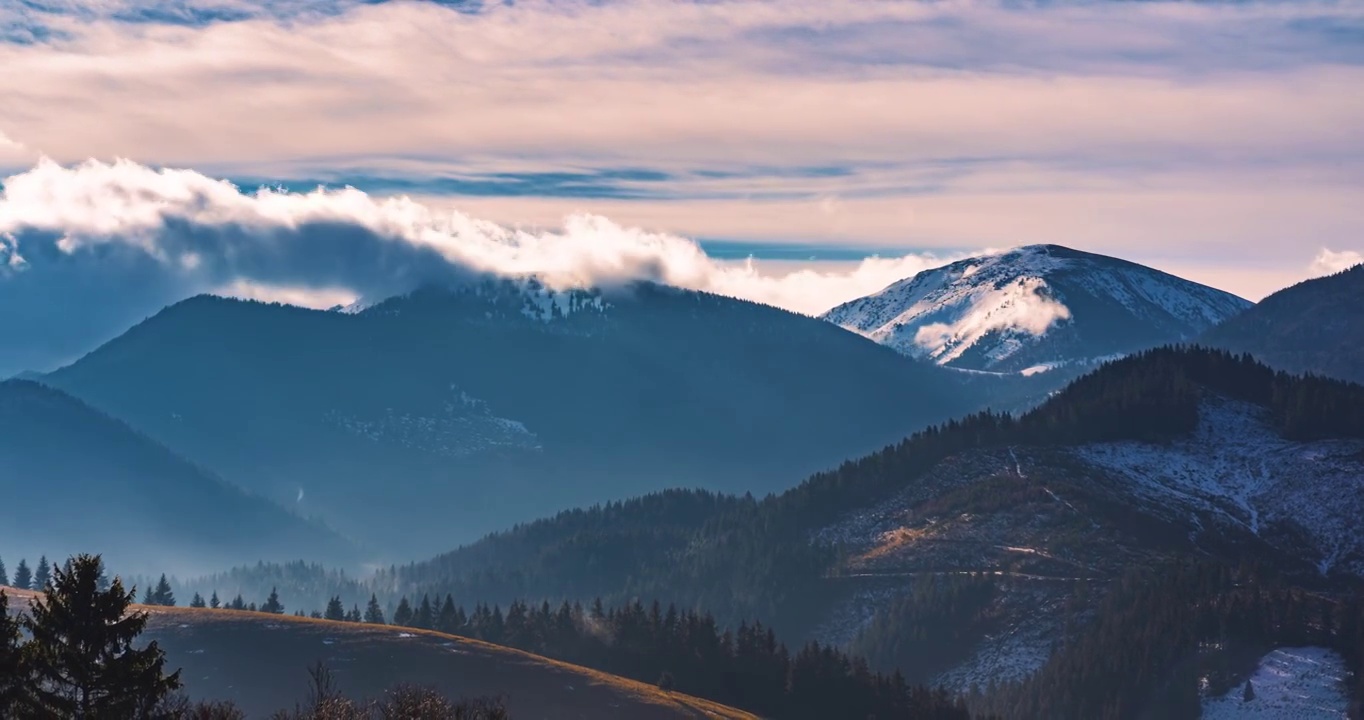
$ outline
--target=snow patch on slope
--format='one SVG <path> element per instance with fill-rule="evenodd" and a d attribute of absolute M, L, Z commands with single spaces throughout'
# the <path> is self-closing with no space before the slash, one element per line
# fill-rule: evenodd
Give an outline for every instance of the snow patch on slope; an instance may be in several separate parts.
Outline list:
<path fill-rule="evenodd" d="M 917 274 L 870 295 L 829 310 L 822 318 L 914 357 L 946 365 L 964 362 L 985 370 L 1023 361 L 1033 374 L 1050 369 L 1050 364 L 1072 362 L 1131 348 L 1110 348 L 1129 323 L 1133 335 L 1163 343 L 1188 339 L 1249 306 L 1245 300 L 1143 266 L 1054 246 L 1027 246 L 1001 254 L 974 258 Z M 1061 329 L 1067 339 L 1048 352 L 1029 354 Z M 1086 346 L 1097 343 L 1096 352 L 1086 352 Z M 1075 322 L 1092 324 L 1075 331 Z M 1092 319 L 1076 319 L 1086 311 Z"/>
<path fill-rule="evenodd" d="M 1028 247 L 1002 255 L 975 259 L 919 274 L 877 293 L 831 310 L 825 319 L 915 357 L 931 359 L 940 364 L 950 363 L 993 332 L 1004 335 L 991 354 L 996 359 L 1005 359 L 1023 345 L 1016 335 L 1042 336 L 1056 323 L 1070 319 L 1070 310 L 1055 298 L 1045 276 L 1065 263 L 1039 247 Z"/>
<path fill-rule="evenodd" d="M 1237 720 L 1262 718 L 1266 720 L 1346 720 L 1349 702 L 1343 690 L 1347 672 L 1343 660 L 1335 652 L 1320 647 L 1280 648 L 1264 656 L 1250 680 L 1255 698 L 1243 701 L 1243 683 L 1223 696 L 1204 699 L 1202 718 L 1206 720 Z"/>
<path fill-rule="evenodd" d="M 1160 445 L 1132 442 L 1096 444 L 1075 451 L 1083 460 L 1127 478 L 1138 495 L 1179 512 L 1202 512 L 1240 526 L 1274 544 L 1279 538 L 1274 527 L 1296 525 L 1311 543 L 1321 574 L 1337 570 L 1364 576 L 1364 532 L 1357 523 L 1364 510 L 1364 442 L 1347 440 L 1304 443 L 1284 440 L 1271 426 L 1265 410 L 1249 403 L 1209 398 L 1200 409 L 1199 427 L 1191 438 Z"/>

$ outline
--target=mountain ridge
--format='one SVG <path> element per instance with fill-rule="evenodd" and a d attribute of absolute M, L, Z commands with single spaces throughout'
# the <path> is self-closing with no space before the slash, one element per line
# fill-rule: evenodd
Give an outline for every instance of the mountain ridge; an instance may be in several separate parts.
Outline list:
<path fill-rule="evenodd" d="M 901 280 L 876 293 L 845 303 L 826 312 L 822 318 L 914 357 L 965 370 L 996 371 L 1032 374 L 1067 366 L 1091 365 L 1129 352 L 1195 338 L 1206 329 L 1248 308 L 1249 301 L 1130 261 L 1075 250 L 1057 245 L 1032 245 L 993 255 L 969 258 Z"/>
<path fill-rule="evenodd" d="M 984 384 L 911 359 L 818 320 L 731 298 L 645 284 L 598 292 L 549 290 L 535 284 L 494 282 L 455 289 L 430 287 L 347 314 L 201 296 L 177 303 L 45 380 L 142 430 L 183 455 L 258 493 L 325 518 L 380 551 L 421 554 L 556 510 L 680 485 L 765 494 L 813 471 L 876 448 L 924 425 L 984 404 Z M 393 518 L 414 513 L 424 520 L 397 522 Z M 435 515 L 443 504 L 458 516 Z"/>
<path fill-rule="evenodd" d="M 1208 330 L 1199 342 L 1234 352 L 1247 352 L 1273 366 L 1295 373 L 1309 372 L 1364 383 L 1364 315 L 1358 309 L 1364 301 L 1364 264 L 1334 274 L 1305 281 L 1271 294 L 1251 309 Z"/>

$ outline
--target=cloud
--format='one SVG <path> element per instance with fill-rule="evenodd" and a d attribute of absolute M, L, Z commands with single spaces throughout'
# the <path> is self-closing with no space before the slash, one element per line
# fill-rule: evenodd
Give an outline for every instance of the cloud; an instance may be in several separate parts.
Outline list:
<path fill-rule="evenodd" d="M 1329 249 L 1323 248 L 1313 261 L 1310 271 L 1312 277 L 1318 277 L 1337 273 L 1351 268 L 1364 262 L 1364 254 L 1350 250 L 1336 252 Z"/>
<path fill-rule="evenodd" d="M 598 215 L 571 215 L 554 231 L 507 227 L 455 211 L 441 212 L 405 197 L 378 198 L 352 188 L 292 192 L 263 188 L 250 192 L 191 170 L 157 169 L 126 160 L 63 166 L 46 159 L 29 170 L 5 179 L 0 197 L 0 260 L 8 253 L 7 270 L 0 278 L 0 324 L 10 329 L 8 362 L 46 363 L 71 357 L 165 304 L 206 291 L 325 307 L 362 298 L 373 300 L 404 292 L 424 283 L 455 282 L 486 273 L 508 276 L 535 274 L 556 287 L 600 286 L 643 280 L 725 294 L 813 314 L 948 259 L 927 255 L 867 259 L 845 268 L 772 272 L 755 262 L 718 262 L 687 238 L 618 225 Z"/>

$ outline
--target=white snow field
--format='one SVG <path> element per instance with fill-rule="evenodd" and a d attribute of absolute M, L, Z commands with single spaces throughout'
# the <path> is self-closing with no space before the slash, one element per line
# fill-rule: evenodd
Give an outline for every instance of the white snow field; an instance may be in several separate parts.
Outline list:
<path fill-rule="evenodd" d="M 1224 696 L 1204 699 L 1202 720 L 1346 720 L 1348 701 L 1343 681 L 1347 675 L 1343 660 L 1332 651 L 1317 647 L 1276 649 L 1263 657 L 1259 666 L 1250 679 L 1255 697 L 1249 701 L 1243 701 L 1244 684 L 1239 685 Z"/>

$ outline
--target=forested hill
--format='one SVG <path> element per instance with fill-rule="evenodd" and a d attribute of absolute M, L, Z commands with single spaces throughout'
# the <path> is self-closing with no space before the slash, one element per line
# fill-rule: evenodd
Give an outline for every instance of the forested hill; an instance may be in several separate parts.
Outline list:
<path fill-rule="evenodd" d="M 676 487 L 759 493 L 785 489 L 807 474 L 865 453 L 928 424 L 981 407 L 986 389 L 978 379 L 915 361 L 819 320 L 740 300 L 646 284 L 606 293 L 553 291 L 530 282 L 494 281 L 462 288 L 428 288 L 349 315 L 203 296 L 178 303 L 45 380 L 136 427 L 244 487 L 323 518 L 349 536 L 369 542 L 384 558 L 422 556 L 558 510 Z"/>
<path fill-rule="evenodd" d="M 723 623 L 758 617 L 786 630 L 808 628 L 833 602 L 833 591 L 820 579 L 838 564 L 838 550 L 811 542 L 811 533 L 851 513 L 869 508 L 918 483 L 940 463 L 951 457 L 1014 447 L 1060 447 L 1127 440 L 1142 441 L 1189 437 L 1198 423 L 1200 402 L 1206 398 L 1226 398 L 1262 407 L 1283 437 L 1301 439 L 1364 437 L 1364 388 L 1333 380 L 1277 373 L 1246 357 L 1198 348 L 1168 347 L 1113 362 L 1080 379 L 1039 408 L 1019 418 L 985 412 L 925 430 L 879 452 L 812 477 L 786 493 L 761 500 L 684 492 L 671 492 L 570 513 L 526 525 L 434 559 L 380 574 L 379 585 L 395 592 L 429 591 L 473 600 L 562 599 L 656 597 L 715 611 Z M 1104 501 L 1120 514 L 1128 499 Z"/>
<path fill-rule="evenodd" d="M 1265 407 L 1282 437 L 1295 440 L 1364 437 L 1364 386 L 1317 376 L 1298 376 L 1270 369 L 1249 356 L 1198 347 L 1164 347 L 1113 361 L 1070 384 L 1041 406 L 1019 418 L 986 412 L 926 429 L 893 446 L 815 476 L 771 502 L 773 516 L 803 527 L 824 522 L 847 510 L 879 499 L 945 458 L 967 450 L 1016 445 L 1069 445 L 1127 440 L 1167 440 L 1191 434 L 1198 423 L 1201 400 L 1211 394 Z"/>
<path fill-rule="evenodd" d="M 1235 352 L 1247 352 L 1276 368 L 1297 373 L 1311 372 L 1364 383 L 1364 304 L 1364 264 L 1329 276 L 1308 280 L 1270 295 L 1245 312 L 1209 330 L 1200 342 Z"/>
<path fill-rule="evenodd" d="M 0 527 L 0 543 L 11 556 L 58 556 L 98 549 L 124 572 L 180 571 L 224 565 L 249 557 L 278 561 L 304 554 L 336 564 L 356 561 L 356 550 L 341 537 L 223 481 L 121 423 L 56 390 L 28 381 L 0 382 L 0 485 L 8 512 Z"/>

